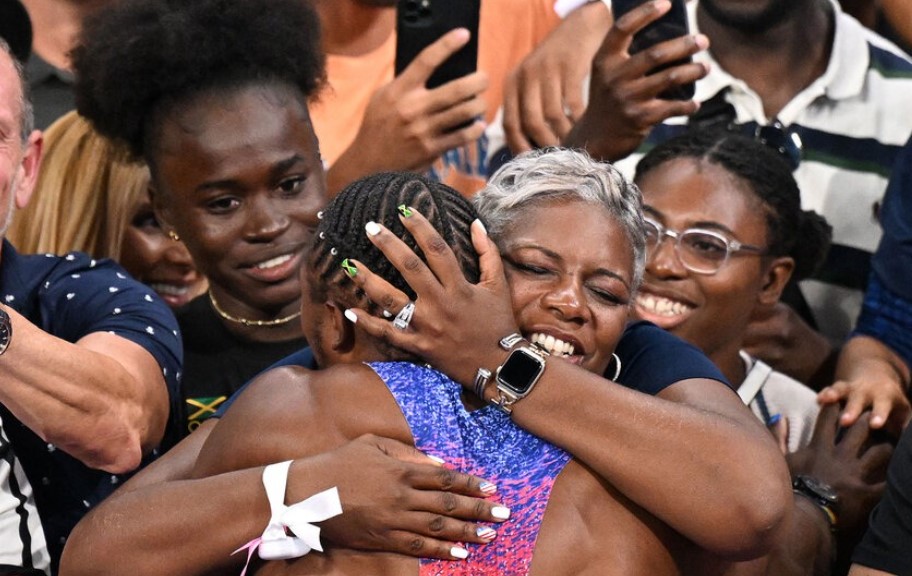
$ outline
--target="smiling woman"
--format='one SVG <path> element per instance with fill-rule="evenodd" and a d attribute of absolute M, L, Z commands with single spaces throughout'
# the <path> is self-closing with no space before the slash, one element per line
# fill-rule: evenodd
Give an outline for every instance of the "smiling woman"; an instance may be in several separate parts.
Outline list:
<path fill-rule="evenodd" d="M 127 152 L 93 130 L 87 121 L 72 111 L 56 121 L 44 134 L 43 160 L 31 202 L 16 213 L 7 235 L 22 253 L 64 254 L 71 251 L 85 252 L 95 258 L 110 258 L 120 263 L 132 276 L 151 287 L 173 308 L 182 306 L 205 290 L 206 282 L 196 269 L 185 247 L 164 234 L 152 211 L 149 195 L 150 173 L 143 163 L 130 158 Z"/>
<path fill-rule="evenodd" d="M 300 297 L 298 269 L 324 199 L 323 169 L 307 106 L 324 77 L 316 13 L 293 0 L 272 3 L 266 15 L 259 5 L 241 1 L 222 4 L 143 1 L 133 10 L 116 11 L 87 23 L 85 37 L 105 40 L 83 44 L 74 54 L 78 107 L 99 131 L 127 143 L 134 154 L 147 160 L 152 176 L 154 213 L 165 232 L 182 240 L 210 285 L 208 294 L 197 298 L 178 313 L 186 355 L 183 377 L 187 431 L 193 431 L 227 397 L 258 372 L 305 345 L 299 321 Z"/>
<path fill-rule="evenodd" d="M 799 188 L 788 166 L 768 147 L 738 134 L 711 132 L 693 132 L 656 146 L 638 165 L 636 181 L 643 193 L 647 227 L 647 255 L 645 279 L 634 309 L 637 316 L 664 328 L 702 349 L 736 387 L 759 418 L 766 422 L 781 416 L 785 445 L 790 453 L 809 443 L 818 411 L 815 392 L 785 375 L 773 370 L 741 350 L 753 315 L 775 308 L 788 280 L 806 278 L 821 264 L 829 244 L 830 226 L 816 213 L 802 210 Z"/>

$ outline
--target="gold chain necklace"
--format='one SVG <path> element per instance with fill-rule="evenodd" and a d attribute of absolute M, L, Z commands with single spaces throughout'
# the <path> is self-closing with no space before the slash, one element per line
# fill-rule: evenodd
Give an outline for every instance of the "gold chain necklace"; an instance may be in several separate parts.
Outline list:
<path fill-rule="evenodd" d="M 301 310 L 285 317 L 272 320 L 252 320 L 231 316 L 219 306 L 210 288 L 208 292 L 209 299 L 213 308 L 219 316 L 228 321 L 240 324 L 249 327 L 271 327 L 285 324 L 301 316 Z"/>

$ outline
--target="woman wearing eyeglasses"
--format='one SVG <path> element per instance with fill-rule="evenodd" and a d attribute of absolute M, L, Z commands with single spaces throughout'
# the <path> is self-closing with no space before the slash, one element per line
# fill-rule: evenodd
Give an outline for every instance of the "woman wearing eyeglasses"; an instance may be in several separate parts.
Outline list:
<path fill-rule="evenodd" d="M 755 359 L 741 349 L 751 315 L 759 307 L 774 307 L 790 276 L 808 277 L 822 261 L 829 244 L 830 228 L 819 214 L 801 209 L 799 189 L 787 164 L 771 148 L 743 136 L 714 132 L 694 132 L 658 145 L 639 162 L 635 180 L 643 194 L 647 244 L 644 280 L 633 309 L 636 316 L 654 323 L 702 349 L 737 389 L 740 396 L 778 437 L 792 473 L 796 512 L 782 545 L 766 558 L 766 574 L 828 574 L 834 560 L 844 567 L 879 493 L 893 447 L 871 435 L 868 414 L 852 427 L 839 430 L 839 404 L 819 409 L 815 391 Z"/>
<path fill-rule="evenodd" d="M 744 137 L 710 132 L 695 132 L 655 147 L 637 166 L 636 182 L 643 192 L 647 243 L 647 265 L 643 285 L 635 307 L 636 316 L 657 324 L 702 349 L 733 384 L 740 385 L 739 393 L 756 415 L 786 434 L 789 453 L 809 442 L 818 410 L 814 391 L 746 354 L 741 348 L 751 315 L 758 306 L 774 306 L 791 275 L 807 277 L 822 261 L 829 244 L 830 228 L 818 214 L 801 210 L 799 190 L 789 168 L 769 148 Z"/>

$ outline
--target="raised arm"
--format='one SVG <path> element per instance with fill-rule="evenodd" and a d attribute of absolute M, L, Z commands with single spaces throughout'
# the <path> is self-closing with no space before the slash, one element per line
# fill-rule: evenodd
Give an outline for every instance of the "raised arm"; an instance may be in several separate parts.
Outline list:
<path fill-rule="evenodd" d="M 649 74 L 655 68 L 690 56 L 708 47 L 709 41 L 704 35 L 687 36 L 663 42 L 645 51 L 632 55 L 627 52 L 635 33 L 670 10 L 672 4 L 667 0 L 656 0 L 638 7 L 615 21 L 593 59 L 587 108 L 563 140 L 563 146 L 586 149 L 592 156 L 605 160 L 619 160 L 630 154 L 642 143 L 654 126 L 671 117 L 691 115 L 698 109 L 698 102 L 692 101 L 662 100 L 657 96 L 667 89 L 696 81 L 709 73 L 706 64 L 696 62 L 672 66 L 660 72 Z"/>
<path fill-rule="evenodd" d="M 484 123 L 476 119 L 484 115 L 486 105 L 481 96 L 489 83 L 484 72 L 477 72 L 432 89 L 426 88 L 425 84 L 436 68 L 468 42 L 470 33 L 464 29 L 457 29 L 446 34 L 427 48 L 396 78 L 373 94 L 355 140 L 332 165 L 327 172 L 327 188 L 332 197 L 352 181 L 372 173 L 387 170 L 424 170 L 445 151 L 458 147 L 478 139 L 484 131 Z M 395 152 L 390 153 L 389 142 L 397 142 Z M 452 129 L 465 123 L 469 125 L 456 129 Z"/>
<path fill-rule="evenodd" d="M 770 436 L 730 389 L 720 382 L 700 379 L 686 380 L 670 386 L 660 397 L 653 397 L 622 387 L 561 360 L 551 359 L 533 393 L 513 406 L 515 423 L 569 451 L 631 499 L 698 544 L 716 554 L 734 558 L 756 557 L 768 551 L 790 511 L 792 501 L 786 464 Z M 496 369 L 508 356 L 498 345 L 499 338 L 517 331 L 499 255 L 477 222 L 472 235 L 482 263 L 482 280 L 477 286 L 466 282 L 449 248 L 420 214 L 402 220 L 427 255 L 430 269 L 385 228 L 371 240 L 385 253 L 419 295 L 409 331 L 396 330 L 390 322 L 353 311 L 363 328 L 396 346 L 418 354 L 471 390 L 477 368 Z M 376 303 L 396 312 L 407 302 L 405 295 L 392 289 L 358 262 L 355 280 Z M 670 358 L 651 358 L 650 362 L 669 362 Z"/>
<path fill-rule="evenodd" d="M 504 86 L 503 125 L 508 147 L 515 154 L 537 147 L 558 146 L 585 110 L 584 90 L 592 59 L 611 24 L 611 14 L 604 2 L 594 2 L 583 5 L 572 12 L 509 74 Z"/>
<path fill-rule="evenodd" d="M 2 306 L 11 318 L 13 338 L 1 362 L 3 384 L 0 388 L 0 403 L 45 441 L 55 445 L 90 467 L 117 473 L 129 472 L 139 465 L 142 455 L 157 445 L 164 434 L 169 408 L 168 394 L 161 367 L 149 351 L 125 338 L 104 332 L 90 333 L 73 344 L 44 332 L 10 307 Z"/>

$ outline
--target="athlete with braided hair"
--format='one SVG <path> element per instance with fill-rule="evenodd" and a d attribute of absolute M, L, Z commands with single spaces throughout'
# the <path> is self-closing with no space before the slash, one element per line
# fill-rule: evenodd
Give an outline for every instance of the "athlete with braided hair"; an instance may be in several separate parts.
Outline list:
<path fill-rule="evenodd" d="M 259 573 L 413 574 L 420 568 L 422 574 L 646 574 L 715 573 L 730 565 L 730 558 L 760 554 L 765 546 L 750 526 L 705 527 L 703 532 L 678 524 L 704 539 L 697 544 L 666 521 L 675 511 L 654 501 L 663 493 L 649 492 L 655 514 L 629 498 L 658 488 L 656 466 L 667 476 L 673 466 L 664 455 L 684 451 L 689 475 L 710 461 L 713 478 L 743 474 L 744 462 L 727 461 L 724 452 L 753 443 L 754 463 L 748 466 L 756 491 L 751 515 L 784 512 L 767 507 L 786 490 L 787 482 L 775 483 L 785 465 L 759 425 L 735 433 L 746 410 L 729 390 L 713 402 L 720 413 L 693 427 L 708 437 L 719 431 L 715 454 L 707 454 L 697 445 L 682 451 L 680 430 L 694 425 L 671 403 L 609 383 L 601 375 L 615 361 L 611 355 L 623 332 L 643 260 L 638 191 L 611 169 L 567 151 L 528 159 L 549 171 L 556 165 L 586 168 L 582 186 L 548 184 L 514 195 L 506 179 L 481 192 L 479 200 L 510 207 L 515 217 L 498 235 L 511 269 L 512 312 L 507 320 L 494 305 L 486 331 L 515 327 L 549 353 L 541 378 L 546 390 L 506 404 L 493 384 L 482 379 L 472 392 L 420 362 L 414 354 L 384 343 L 375 330 L 408 334 L 408 320 L 396 329 L 382 313 L 400 310 L 401 301 L 369 300 L 363 291 L 381 279 L 404 296 L 414 298 L 414 272 L 445 255 L 450 267 L 439 281 L 475 283 L 479 267 L 467 244 L 471 240 L 482 260 L 491 258 L 493 248 L 477 223 L 469 236 L 472 212 L 455 191 L 413 175 L 379 175 L 353 184 L 326 208 L 302 276 L 305 331 L 323 371 L 313 372 L 290 366 L 269 371 L 255 381 L 224 416 L 198 457 L 195 474 L 204 476 L 319 452 L 367 431 L 410 443 L 462 470 L 485 476 L 497 485 L 497 499 L 511 510 L 511 521 L 497 526 L 480 525 L 476 534 L 491 541 L 484 547 L 453 545 L 453 558 L 467 558 L 467 564 L 336 550 L 287 563 L 264 565 Z M 556 384 L 585 381 L 614 394 L 612 419 L 599 418 L 606 439 L 616 432 L 610 465 L 585 449 L 573 454 L 519 427 L 519 414 L 548 399 L 557 409 Z M 411 261 L 387 263 L 376 244 L 394 241 L 411 251 Z M 633 445 L 625 449 L 622 428 L 628 426 L 659 454 L 649 456 Z M 665 432 L 643 435 L 642 417 L 677 423 Z M 690 493 L 695 477 L 666 479 L 666 485 Z M 738 542 L 733 545 L 710 539 L 713 528 Z M 506 375 L 503 350 L 491 366 Z M 714 497 L 725 497 L 722 485 L 705 486 Z M 641 491 L 623 482 L 638 478 L 645 484 Z M 535 173 L 529 164 L 521 164 L 516 174 Z M 640 459 L 640 468 L 623 465 L 632 456 Z M 256 436 L 240 433 L 251 428 L 263 431 Z M 669 435 L 659 444 L 651 434 Z M 780 520 L 766 517 L 767 529 Z M 577 225 L 573 238 L 564 232 Z M 610 404 L 592 405 L 593 412 Z"/>

